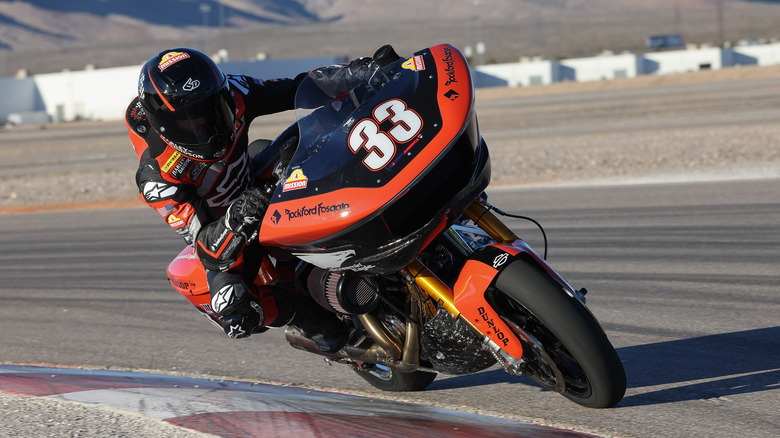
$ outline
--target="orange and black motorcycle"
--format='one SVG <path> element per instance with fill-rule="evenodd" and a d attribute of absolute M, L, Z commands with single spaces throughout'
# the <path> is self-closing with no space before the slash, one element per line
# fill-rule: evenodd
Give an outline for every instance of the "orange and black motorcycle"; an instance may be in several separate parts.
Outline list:
<path fill-rule="evenodd" d="M 286 339 L 294 347 L 325 356 L 328 361 L 346 364 L 377 389 L 393 391 L 422 390 L 440 373 L 459 375 L 481 371 L 497 363 L 512 375 L 528 375 L 542 386 L 588 408 L 612 407 L 622 399 L 627 384 L 622 363 L 599 323 L 585 305 L 584 290 L 576 290 L 499 220 L 483 194 L 491 178 L 488 148 L 479 133 L 471 74 L 466 59 L 453 45 L 434 46 L 402 59 L 387 45 L 375 54 L 376 67 L 342 99 L 329 96 L 311 74 L 300 86 L 296 99 L 298 122 L 273 142 L 284 150 L 276 167 L 277 182 L 257 239 L 269 250 L 255 281 L 257 285 L 281 289 L 295 285 L 354 327 L 348 346 L 328 355 L 290 326 L 286 330 Z M 204 270 L 188 246 L 167 268 L 172 286 L 213 319 Z"/>

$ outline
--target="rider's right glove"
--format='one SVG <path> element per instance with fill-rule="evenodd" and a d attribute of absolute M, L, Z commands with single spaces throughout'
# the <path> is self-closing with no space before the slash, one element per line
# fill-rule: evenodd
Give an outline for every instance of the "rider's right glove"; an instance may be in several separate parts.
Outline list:
<path fill-rule="evenodd" d="M 210 223 L 202 228 L 196 239 L 195 252 L 207 269 L 214 271 L 224 271 L 236 265 L 246 245 L 251 243 L 255 240 L 270 199 L 266 191 L 259 188 L 250 188 L 228 207 L 228 211 L 223 219 Z"/>

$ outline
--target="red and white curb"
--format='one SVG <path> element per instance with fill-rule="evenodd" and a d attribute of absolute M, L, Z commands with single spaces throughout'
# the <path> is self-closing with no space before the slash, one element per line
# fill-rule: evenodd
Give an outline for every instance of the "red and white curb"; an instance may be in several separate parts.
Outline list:
<path fill-rule="evenodd" d="M 0 365 L 0 392 L 61 399 L 103 406 L 157 418 L 178 426 L 223 437 L 308 437 L 312 436 L 365 437 L 489 437 L 501 438 L 514 437 L 572 437 L 585 438 L 591 435 L 424 405 L 406 403 L 328 392 L 245 382 L 216 380 L 137 372 L 10 365 Z"/>

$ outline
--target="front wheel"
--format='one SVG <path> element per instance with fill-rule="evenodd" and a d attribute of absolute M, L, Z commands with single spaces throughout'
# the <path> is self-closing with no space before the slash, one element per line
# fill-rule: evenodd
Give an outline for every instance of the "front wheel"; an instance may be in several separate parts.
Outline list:
<path fill-rule="evenodd" d="M 626 387 L 625 371 L 618 356 L 598 322 L 580 301 L 566 292 L 563 287 L 531 260 L 519 259 L 503 270 L 488 297 L 492 306 L 523 344 L 524 372 L 544 387 L 561 394 L 574 402 L 587 407 L 602 408 L 614 406 L 623 398 Z"/>
<path fill-rule="evenodd" d="M 376 388 L 385 391 L 419 391 L 424 389 L 433 382 L 437 374 L 428 372 L 421 371 L 403 372 L 383 365 L 365 364 L 361 369 L 354 369 L 356 373 L 370 384 Z"/>

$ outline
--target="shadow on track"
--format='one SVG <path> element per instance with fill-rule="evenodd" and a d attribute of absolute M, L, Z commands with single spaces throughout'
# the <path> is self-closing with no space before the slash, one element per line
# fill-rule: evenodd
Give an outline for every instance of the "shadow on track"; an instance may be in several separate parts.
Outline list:
<path fill-rule="evenodd" d="M 701 337 L 621 348 L 618 352 L 626 370 L 629 388 L 640 388 L 676 385 L 633 395 L 628 395 L 619 403 L 618 407 L 650 405 L 701 399 L 709 399 L 739 394 L 780 389 L 780 326 L 746 331 L 705 336 Z M 499 369 L 492 369 L 484 372 L 434 381 L 428 390 L 440 390 L 481 386 L 487 383 L 508 383 L 538 386 L 529 378 L 516 378 Z"/>
<path fill-rule="evenodd" d="M 629 347 L 618 350 L 626 368 L 629 388 L 649 387 L 674 384 L 678 386 L 656 390 L 626 397 L 619 406 L 641 406 L 690 400 L 718 398 L 730 395 L 759 392 L 780 388 L 780 327 L 767 328 L 706 336 L 688 339 Z"/>

